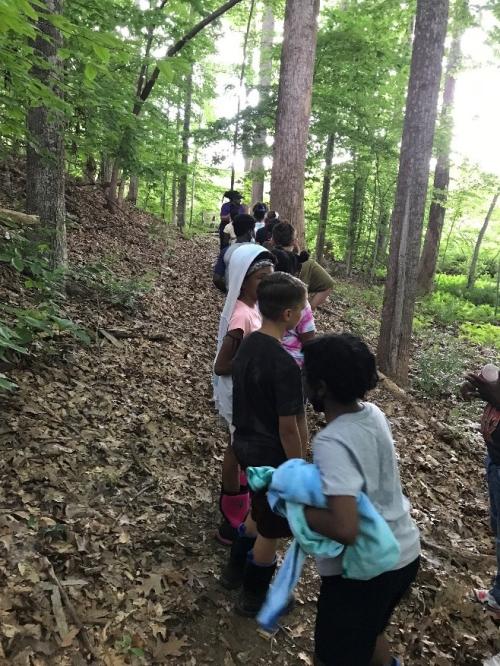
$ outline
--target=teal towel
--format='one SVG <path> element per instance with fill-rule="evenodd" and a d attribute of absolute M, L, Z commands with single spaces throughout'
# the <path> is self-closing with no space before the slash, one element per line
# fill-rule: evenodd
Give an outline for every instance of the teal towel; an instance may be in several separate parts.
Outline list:
<path fill-rule="evenodd" d="M 394 568 L 400 557 L 399 545 L 384 518 L 376 511 L 368 497 L 363 492 L 358 496 L 359 530 L 355 543 L 347 547 L 310 530 L 305 517 L 304 507 L 311 506 L 326 508 L 327 502 L 323 493 L 319 468 L 300 459 L 291 459 L 276 469 L 271 467 L 249 467 L 246 471 L 249 485 L 254 491 L 267 489 L 268 501 L 273 511 L 285 517 L 295 538 L 288 551 L 271 587 L 266 601 L 257 618 L 260 624 L 268 630 L 274 629 L 281 613 L 286 607 L 293 590 L 299 579 L 306 554 L 322 557 L 337 557 L 345 550 L 343 560 L 343 576 L 350 579 L 368 580 Z"/>

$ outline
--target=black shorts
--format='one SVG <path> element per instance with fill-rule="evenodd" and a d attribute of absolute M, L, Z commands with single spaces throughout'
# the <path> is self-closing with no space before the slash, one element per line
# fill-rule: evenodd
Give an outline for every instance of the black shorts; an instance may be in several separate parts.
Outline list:
<path fill-rule="evenodd" d="M 398 570 L 390 571 L 370 580 L 364 581 L 348 579 L 338 576 L 323 577 L 319 596 L 315 632 L 315 655 L 323 666 L 369 666 L 373 653 L 378 635 L 384 632 L 395 609 L 414 581 L 419 568 L 420 557 L 410 564 Z"/>
<path fill-rule="evenodd" d="M 240 466 L 244 469 L 251 466 L 259 467 L 264 466 L 278 467 L 287 460 L 281 445 L 277 443 L 273 445 L 269 443 L 260 441 L 251 441 L 235 436 L 233 443 L 233 450 Z M 251 492 L 251 516 L 256 523 L 258 533 L 265 538 L 287 538 L 292 536 L 288 523 L 285 519 L 272 511 L 267 500 L 267 495 L 265 491 Z"/>

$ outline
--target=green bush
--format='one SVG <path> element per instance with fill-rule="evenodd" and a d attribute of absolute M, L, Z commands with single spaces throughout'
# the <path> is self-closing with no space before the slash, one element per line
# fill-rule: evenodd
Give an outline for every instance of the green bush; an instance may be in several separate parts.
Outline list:
<path fill-rule="evenodd" d="M 493 347 L 500 350 L 500 326 L 487 323 L 481 324 L 464 323 L 460 327 L 461 336 L 471 341 L 486 347 Z"/>
<path fill-rule="evenodd" d="M 476 305 L 465 299 L 446 292 L 437 291 L 423 299 L 420 305 L 420 311 L 425 314 L 432 316 L 436 323 L 447 326 L 466 322 L 483 323 L 491 323 L 496 321 L 494 307 L 486 304 L 480 305 Z"/>
<path fill-rule="evenodd" d="M 114 305 L 118 305 L 131 310 L 135 308 L 139 299 L 151 291 L 154 283 L 154 276 L 150 272 L 138 277 L 124 278 L 117 276 L 105 263 L 96 263 L 94 264 L 88 264 L 83 267 L 72 270 L 71 275 L 74 280 L 82 284 L 89 290 L 98 292 L 104 300 Z"/>
<path fill-rule="evenodd" d="M 454 275 L 438 274 L 436 277 L 436 289 L 441 292 L 446 292 L 465 299 L 477 305 L 488 304 L 495 307 L 496 301 L 496 281 L 488 278 L 478 278 L 475 283 L 474 288 L 468 291 L 466 287 L 467 279 L 466 275 Z"/>
<path fill-rule="evenodd" d="M 460 382 L 464 372 L 467 355 L 464 343 L 450 336 L 445 336 L 440 343 L 433 344 L 429 347 L 423 347 L 418 350 L 415 356 L 413 372 L 413 387 L 421 394 L 427 397 L 444 397 L 455 392 L 457 386 Z"/>

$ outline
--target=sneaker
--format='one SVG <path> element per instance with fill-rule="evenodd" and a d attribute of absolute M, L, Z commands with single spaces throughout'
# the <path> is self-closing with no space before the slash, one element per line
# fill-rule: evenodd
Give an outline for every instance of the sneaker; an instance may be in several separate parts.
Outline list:
<path fill-rule="evenodd" d="M 483 589 L 474 589 L 473 591 L 476 602 L 477 601 L 486 607 L 486 610 L 490 612 L 496 616 L 500 619 L 500 605 L 495 599 L 489 590 Z"/>

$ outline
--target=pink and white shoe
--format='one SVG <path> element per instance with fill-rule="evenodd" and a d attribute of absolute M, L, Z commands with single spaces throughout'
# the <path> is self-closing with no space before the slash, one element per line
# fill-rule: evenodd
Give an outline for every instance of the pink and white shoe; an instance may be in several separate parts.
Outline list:
<path fill-rule="evenodd" d="M 475 600 L 485 606 L 487 611 L 492 613 L 496 617 L 500 619 L 500 606 L 488 589 L 473 589 Z"/>

